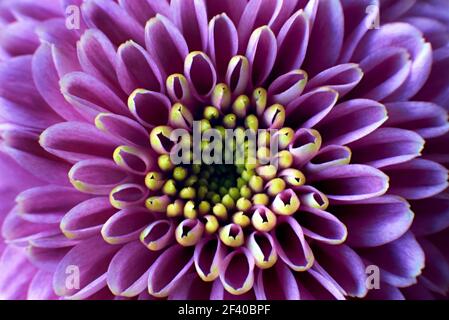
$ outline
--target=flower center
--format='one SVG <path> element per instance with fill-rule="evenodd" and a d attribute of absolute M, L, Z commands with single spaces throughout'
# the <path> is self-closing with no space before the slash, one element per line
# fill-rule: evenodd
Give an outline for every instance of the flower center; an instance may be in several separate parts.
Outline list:
<path fill-rule="evenodd" d="M 150 172 L 146 175 L 145 184 L 153 195 L 146 200 L 146 205 L 149 210 L 173 220 L 177 227 L 175 231 L 177 241 L 183 246 L 192 246 L 209 234 L 218 234 L 222 242 L 228 246 L 235 247 L 243 245 L 246 235 L 255 230 L 267 232 L 275 227 L 278 215 L 290 215 L 296 212 L 301 204 L 298 198 L 290 188 L 299 187 L 305 183 L 305 178 L 301 171 L 294 169 L 294 157 L 289 150 L 295 137 L 295 133 L 291 128 L 283 127 L 285 120 L 285 108 L 279 104 L 268 105 L 266 90 L 259 88 L 254 91 L 252 97 L 242 95 L 237 97 L 232 101 L 229 88 L 222 83 L 215 87 L 211 102 L 215 106 L 205 106 L 202 113 L 194 116 L 190 109 L 179 103 L 172 106 L 170 113 L 170 126 L 157 126 L 150 132 L 150 140 L 153 150 L 158 153 L 158 170 Z"/>

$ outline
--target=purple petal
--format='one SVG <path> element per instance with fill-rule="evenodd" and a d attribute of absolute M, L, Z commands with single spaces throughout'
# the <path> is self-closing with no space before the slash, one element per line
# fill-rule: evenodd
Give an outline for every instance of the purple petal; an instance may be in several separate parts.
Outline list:
<path fill-rule="evenodd" d="M 146 22 L 157 14 L 161 14 L 169 18 L 171 14 L 170 10 L 170 6 L 166 0 L 144 0 L 136 2 L 135 0 L 118 0 L 120 6 L 124 8 L 128 13 L 130 15 L 136 19 L 141 25 L 145 25 Z"/>
<path fill-rule="evenodd" d="M 327 168 L 349 164 L 351 160 L 352 155 L 351 150 L 347 147 L 336 145 L 330 145 L 321 149 L 304 167 L 306 172 L 315 172 L 323 170 Z"/>
<path fill-rule="evenodd" d="M 24 219 L 31 222 L 42 223 L 59 223 L 64 214 L 74 206 L 88 198 L 89 197 L 69 187 L 49 186 L 38 187 L 26 190 L 20 193 L 16 198 L 16 202 L 18 206 L 18 214 Z"/>
<path fill-rule="evenodd" d="M 414 213 L 415 213 L 415 219 L 412 228 L 413 233 L 418 236 L 428 235 L 437 233 L 449 227 L 449 196 L 446 191 L 433 197 L 420 200 L 414 200 L 410 202 Z M 432 211 L 428 209 L 432 207 Z"/>
<path fill-rule="evenodd" d="M 156 62 L 165 75 L 166 76 L 176 73 L 182 72 L 185 58 L 189 52 L 186 41 L 180 31 L 165 17 L 158 14 L 155 18 L 150 19 L 147 23 L 145 29 L 145 41 L 147 50 Z"/>
<path fill-rule="evenodd" d="M 295 98 L 300 96 L 303 91 L 308 79 L 307 75 L 304 71 L 300 70 L 295 70 L 282 75 L 276 79 L 272 82 L 268 89 L 268 95 L 273 103 L 278 103 L 283 105 L 287 105 L 295 99 Z"/>
<path fill-rule="evenodd" d="M 52 280 L 52 273 L 43 271 L 38 271 L 33 278 L 28 289 L 27 296 L 27 300 L 51 300 L 58 299 L 54 292 L 51 284 Z"/>
<path fill-rule="evenodd" d="M 194 258 L 194 262 L 196 270 L 200 278 L 204 281 L 212 281 L 219 277 L 219 271 L 218 269 L 224 257 L 225 249 L 222 243 L 217 237 L 209 239 L 205 239 L 196 245 L 195 249 Z"/>
<path fill-rule="evenodd" d="M 387 103 L 386 105 L 389 118 L 386 123 L 386 125 L 415 131 L 424 138 L 432 138 L 443 135 L 449 131 L 449 125 L 447 111 L 441 107 L 435 104 L 427 102 L 413 102 L 409 101 L 405 102 Z"/>
<path fill-rule="evenodd" d="M 205 0 L 207 8 L 208 18 L 209 21 L 213 19 L 213 17 L 223 13 L 230 17 L 234 24 L 237 25 L 247 4 L 247 0 L 223 0 L 219 1 L 213 0 Z"/>
<path fill-rule="evenodd" d="M 158 297 L 164 297 L 168 296 L 187 272 L 193 266 L 193 250 L 188 247 L 184 247 L 176 244 L 163 252 L 153 264 L 149 270 L 148 283 L 148 289 L 151 295 Z"/>
<path fill-rule="evenodd" d="M 301 227 L 295 219 L 289 216 L 278 216 L 278 225 L 272 233 L 276 246 L 277 252 L 282 260 L 292 269 L 296 271 L 303 271 L 309 269 L 312 265 L 314 261 L 314 256 L 305 238 Z"/>
<path fill-rule="evenodd" d="M 180 283 L 173 292 L 169 295 L 168 300 L 174 300 L 209 300 L 213 284 L 212 282 L 207 282 L 202 279 L 195 273 L 190 273 L 185 276 Z"/>
<path fill-rule="evenodd" d="M 189 51 L 205 51 L 207 47 L 207 36 L 208 32 L 207 28 L 208 20 L 206 9 L 204 1 L 188 0 L 173 0 L 171 3 L 171 9 L 174 14 L 174 20 L 177 26 L 185 38 L 189 48 Z"/>
<path fill-rule="evenodd" d="M 104 224 L 116 211 L 111 205 L 107 197 L 98 197 L 82 202 L 70 210 L 61 221 L 60 227 L 65 236 L 70 239 L 85 239 L 98 234 Z"/>
<path fill-rule="evenodd" d="M 248 57 L 252 70 L 252 82 L 254 86 L 262 85 L 268 77 L 275 63 L 277 54 L 277 44 L 275 36 L 271 29 L 265 26 L 257 29 L 251 34 L 246 51 L 246 57 Z"/>
<path fill-rule="evenodd" d="M 106 284 L 106 273 L 110 262 L 114 254 L 122 247 L 108 245 L 102 238 L 94 237 L 80 243 L 71 249 L 58 265 L 53 277 L 53 288 L 58 296 L 72 296 L 76 294 L 79 298 L 87 297 L 94 294 L 103 288 Z M 79 267 L 80 281 L 80 288 L 78 289 L 67 286 L 67 279 L 68 273 L 73 274 L 74 270 L 73 266 Z"/>
<path fill-rule="evenodd" d="M 425 141 L 416 133 L 412 131 L 394 128 L 379 128 L 379 129 L 361 139 L 350 144 L 349 146 L 352 151 L 352 161 L 356 163 L 366 164 L 376 168 L 380 168 L 391 165 L 403 163 L 418 157 L 421 155 L 421 151 L 423 150 Z"/>
<path fill-rule="evenodd" d="M 359 255 L 348 246 L 343 244 L 338 246 L 319 243 L 313 249 L 316 256 L 316 260 L 322 268 L 325 277 L 328 277 L 333 280 L 351 297 L 362 297 L 366 295 L 367 291 L 365 282 L 366 278 L 365 267 Z"/>
<path fill-rule="evenodd" d="M 274 267 L 265 270 L 261 269 L 258 273 L 254 291 L 258 300 L 300 300 L 300 294 L 299 289 L 293 274 L 287 265 L 279 261 Z"/>
<path fill-rule="evenodd" d="M 105 241 L 111 244 L 117 244 L 126 243 L 138 239 L 140 234 L 148 224 L 154 220 L 154 216 L 145 208 L 136 207 L 134 208 L 126 208 L 117 212 L 108 219 L 104 224 L 101 230 L 101 233 Z"/>
<path fill-rule="evenodd" d="M 122 247 L 115 255 L 112 259 L 107 272 L 107 283 L 113 294 L 117 296 L 133 297 L 138 295 L 147 288 L 149 269 L 159 255 L 158 253 L 151 251 L 146 248 L 138 241 L 134 241 Z"/>
<path fill-rule="evenodd" d="M 162 76 L 156 64 L 147 51 L 135 42 L 131 41 L 127 41 L 118 48 L 117 55 L 116 69 L 118 80 L 122 89 L 128 94 L 131 94 L 135 89 L 140 88 L 162 93 L 164 86 Z"/>
<path fill-rule="evenodd" d="M 185 60 L 184 67 L 184 73 L 193 91 L 194 96 L 200 99 L 210 96 L 213 91 L 217 82 L 217 75 L 215 69 L 212 62 L 209 57 L 205 54 L 201 52 L 194 52 L 189 54 Z"/>
<path fill-rule="evenodd" d="M 347 244 L 353 247 L 374 247 L 386 244 L 397 239 L 403 235 L 410 227 L 414 218 L 414 214 L 407 201 L 399 197 L 386 195 L 381 197 L 345 204 L 338 204 L 332 207 L 332 211 L 347 227 L 350 232 L 348 233 Z"/>
<path fill-rule="evenodd" d="M 429 289 L 442 295 L 446 295 L 449 290 L 449 262 L 438 248 L 429 241 L 422 238 L 419 242 L 421 246 L 425 252 L 426 258 L 426 265 L 420 278 L 420 281 L 429 288 Z"/>
<path fill-rule="evenodd" d="M 367 263 L 377 265 L 380 269 L 381 280 L 391 285 L 401 287 L 408 286 L 416 282 L 416 278 L 420 273 L 424 266 L 424 253 L 421 247 L 411 232 L 407 232 L 403 236 L 396 240 L 385 245 L 367 249 L 359 249 L 358 252 L 362 258 L 367 260 Z"/>
<path fill-rule="evenodd" d="M 295 277 L 299 288 L 301 300 L 345 300 L 343 293 L 344 290 L 339 287 L 337 283 L 326 274 L 325 276 L 318 272 L 318 266 L 317 264 L 306 272 L 301 272 L 295 273 Z"/>
<path fill-rule="evenodd" d="M 225 77 L 229 61 L 237 54 L 238 46 L 238 38 L 237 31 L 231 19 L 224 13 L 213 18 L 209 23 L 208 50 L 209 55 L 216 66 L 217 74 L 219 77 L 220 81 Z"/>
<path fill-rule="evenodd" d="M 362 99 L 357 99 L 344 102 L 334 107 L 330 113 L 315 127 L 321 134 L 325 144 L 340 144 L 344 145 L 357 140 L 367 135 L 375 130 L 383 124 L 387 119 L 387 112 L 384 106 L 375 101 Z"/>
<path fill-rule="evenodd" d="M 31 54 L 38 48 L 39 44 L 39 40 L 34 32 L 36 27 L 36 23 L 32 21 L 19 21 L 10 23 L 3 27 L 0 36 L 0 46 L 8 55 L 13 56 L 17 56 Z"/>
<path fill-rule="evenodd" d="M 254 260 L 248 249 L 242 247 L 233 251 L 226 256 L 220 266 L 220 280 L 226 291 L 234 295 L 241 295 L 251 290 L 254 283 L 254 267 L 255 265 Z"/>
<path fill-rule="evenodd" d="M 312 174 L 308 182 L 314 182 L 314 186 L 327 195 L 331 199 L 341 201 L 351 201 L 367 199 L 382 195 L 388 190 L 388 176 L 379 170 L 365 165 L 350 164 L 336 167 L 332 167 Z"/>
<path fill-rule="evenodd" d="M 448 187 L 448 170 L 436 162 L 422 159 L 416 159 L 406 163 L 390 166 L 382 169 L 390 178 L 390 185 L 389 192 L 403 197 L 407 199 L 411 199 L 415 200 L 430 197 L 439 193 Z"/>
<path fill-rule="evenodd" d="M 115 148 L 118 144 L 114 139 L 98 130 L 93 126 L 86 123 L 76 122 L 65 122 L 50 127 L 41 134 L 39 143 L 46 151 L 57 156 L 74 162 L 85 159 L 89 159 L 99 157 L 111 158 Z"/>
<path fill-rule="evenodd" d="M 274 72 L 279 75 L 300 68 L 304 60 L 306 53 L 309 40 L 310 31 L 309 28 L 309 19 L 306 14 L 301 10 L 299 10 L 287 20 L 281 29 L 277 37 L 278 51 L 278 57 L 274 68 Z"/>
<path fill-rule="evenodd" d="M 117 46 L 130 39 L 134 40 L 140 44 L 144 44 L 144 39 L 143 35 L 144 31 L 142 26 L 140 26 L 138 22 L 128 15 L 117 3 L 104 0 L 93 0 L 85 3 L 81 6 L 83 17 L 89 27 L 99 29 Z"/>
<path fill-rule="evenodd" d="M 129 108 L 133 116 L 144 126 L 152 130 L 154 127 L 167 124 L 169 119 L 169 114 L 171 107 L 171 102 L 166 96 L 160 93 L 140 89 L 138 89 L 132 93 L 129 98 L 128 103 Z"/>
<path fill-rule="evenodd" d="M 85 193 L 100 195 L 108 195 L 113 188 L 122 183 L 130 181 L 130 175 L 121 169 L 111 160 L 98 158 L 94 159 L 80 161 L 75 164 L 69 172 L 69 178 L 73 186 L 78 190 Z"/>
<path fill-rule="evenodd" d="M 349 63 L 343 64 L 324 70 L 311 79 L 307 84 L 306 88 L 306 92 L 310 91 L 319 87 L 328 87 L 338 92 L 340 97 L 345 95 L 355 87 L 357 86 L 364 76 L 363 72 L 360 68 L 358 64 Z"/>

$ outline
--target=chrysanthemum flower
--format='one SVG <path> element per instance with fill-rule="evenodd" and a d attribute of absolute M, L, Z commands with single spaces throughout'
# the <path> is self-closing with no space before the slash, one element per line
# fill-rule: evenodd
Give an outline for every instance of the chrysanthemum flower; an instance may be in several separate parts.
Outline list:
<path fill-rule="evenodd" d="M 448 184 L 449 34 L 449 6 L 446 1 L 302 0 L 67 0 L 55 1 L 0 0 L 0 191 L 0 219 L 3 239 L 0 245 L 0 297 L 6 299 L 100 299 L 123 298 L 154 299 L 344 299 L 349 297 L 383 299 L 444 297 L 449 288 L 449 205 Z M 275 134 L 257 137 L 265 141 L 277 137 L 279 151 L 271 155 L 269 145 L 256 148 L 258 163 L 228 164 L 174 164 L 171 156 L 175 142 L 169 133 L 181 128 L 193 135 L 193 121 L 200 121 L 202 131 L 277 129 Z M 79 7 L 80 23 L 75 28 L 66 22 L 66 8 L 75 23 Z M 379 270 L 379 287 L 372 288 L 371 271 Z M 260 160 L 275 160 L 276 165 L 262 164 Z"/>

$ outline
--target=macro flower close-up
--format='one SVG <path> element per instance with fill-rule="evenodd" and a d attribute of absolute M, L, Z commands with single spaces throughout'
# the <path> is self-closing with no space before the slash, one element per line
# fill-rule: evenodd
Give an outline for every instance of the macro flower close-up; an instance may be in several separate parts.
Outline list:
<path fill-rule="evenodd" d="M 353 299 L 396 300 L 446 300 L 449 289 L 449 119 L 449 0 L 0 0 L 0 300 L 45 300 L 56 299 L 123 300 L 338 300 Z"/>

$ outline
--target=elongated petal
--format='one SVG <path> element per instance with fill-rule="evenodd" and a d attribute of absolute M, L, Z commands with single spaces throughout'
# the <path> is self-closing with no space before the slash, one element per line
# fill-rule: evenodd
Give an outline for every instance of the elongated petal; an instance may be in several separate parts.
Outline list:
<path fill-rule="evenodd" d="M 207 282 L 215 280 L 219 275 L 219 267 L 224 257 L 225 249 L 222 243 L 218 238 L 215 237 L 210 239 L 205 239 L 198 243 L 195 248 L 194 259 L 195 268 L 198 275 L 202 280 Z"/>
<path fill-rule="evenodd" d="M 171 107 L 170 100 L 164 95 L 160 93 L 140 89 L 136 89 L 130 96 L 128 102 L 128 106 L 135 119 L 141 123 L 145 127 L 152 129 L 157 126 L 161 125 L 165 125 L 168 123 L 169 113 Z"/>
<path fill-rule="evenodd" d="M 341 97 L 345 95 L 358 85 L 364 76 L 362 69 L 360 68 L 358 64 L 348 63 L 346 64 L 341 64 L 323 71 L 318 74 L 309 81 L 305 89 L 307 91 L 309 91 L 322 86 L 328 87 L 338 92 L 339 96 Z"/>
<path fill-rule="evenodd" d="M 126 208 L 117 212 L 108 219 L 104 224 L 101 230 L 101 233 L 105 241 L 111 244 L 119 244 L 138 239 L 140 234 L 146 226 L 154 220 L 154 216 L 144 208 L 135 207 L 137 208 Z"/>
<path fill-rule="evenodd" d="M 309 163 L 305 167 L 306 172 L 315 172 L 323 170 L 327 168 L 349 164 L 351 160 L 352 154 L 351 150 L 347 147 L 336 145 L 330 145 L 323 148 L 317 153 L 315 157 L 311 159 Z"/>
<path fill-rule="evenodd" d="M 315 128 L 320 132 L 323 138 L 323 142 L 327 144 L 346 144 L 357 140 L 372 132 L 382 125 L 387 119 L 387 112 L 384 106 L 372 100 L 357 99 L 344 102 L 334 107 L 324 120 L 319 123 Z"/>
<path fill-rule="evenodd" d="M 390 177 L 391 181 L 390 192 L 401 196 L 407 199 L 421 199 L 435 195 L 442 191 L 448 187 L 448 170 L 436 162 L 420 159 L 416 159 L 409 162 L 402 164 L 387 167 L 382 170 Z"/>
<path fill-rule="evenodd" d="M 403 163 L 413 159 L 419 157 L 424 147 L 425 140 L 412 131 L 394 128 L 380 128 L 362 139 L 361 139 L 350 144 L 349 146 L 352 151 L 352 158 L 355 163 L 363 163 L 377 168 L 381 168 L 386 166 Z"/>
<path fill-rule="evenodd" d="M 217 82 L 217 75 L 214 67 L 209 57 L 205 54 L 201 52 L 194 52 L 189 54 L 185 60 L 184 67 L 184 72 L 193 90 L 193 94 L 200 99 L 210 96 Z"/>
<path fill-rule="evenodd" d="M 81 192 L 99 195 L 108 195 L 113 188 L 120 184 L 130 180 L 130 175 L 116 165 L 112 160 L 98 158 L 96 159 L 84 160 L 75 164 L 69 172 L 69 179 L 74 187 Z"/>
<path fill-rule="evenodd" d="M 220 279 L 226 291 L 234 295 L 241 295 L 251 290 L 254 283 L 254 268 L 255 264 L 252 256 L 246 248 L 240 248 L 226 255 L 220 267 Z"/>
<path fill-rule="evenodd" d="M 353 247 L 374 247 L 386 244 L 397 239 L 403 235 L 410 227 L 414 218 L 414 214 L 410 207 L 409 203 L 400 197 L 387 195 L 381 197 L 333 206 L 333 212 L 351 231 L 348 235 L 347 244 Z"/>
<path fill-rule="evenodd" d="M 246 57 L 248 57 L 252 70 L 252 82 L 254 86 L 258 86 L 264 83 L 264 82 L 268 77 L 274 65 L 277 54 L 277 44 L 275 36 L 271 29 L 268 27 L 260 27 L 251 34 L 246 51 Z"/>
<path fill-rule="evenodd" d="M 418 236 L 433 234 L 437 233 L 445 229 L 449 226 L 449 196 L 446 191 L 433 197 L 420 200 L 416 200 L 410 201 L 412 209 L 415 214 L 415 222 L 412 227 L 414 234 Z M 432 211 L 428 209 L 432 207 Z"/>
<path fill-rule="evenodd" d="M 118 0 L 120 6 L 124 8 L 128 13 L 130 15 L 136 19 L 141 25 L 145 25 L 146 22 L 157 14 L 161 14 L 167 17 L 171 17 L 170 7 L 166 0 L 144 0 L 137 2 L 134 0 Z"/>
<path fill-rule="evenodd" d="M 435 104 L 427 102 L 398 102 L 396 103 L 390 103 L 386 104 L 389 118 L 386 123 L 386 125 L 411 130 L 416 132 L 424 138 L 432 138 L 440 136 L 448 132 L 449 130 L 449 125 L 447 111 Z"/>
<path fill-rule="evenodd" d="M 147 51 L 135 42 L 131 41 L 127 41 L 118 48 L 116 60 L 116 73 L 121 87 L 127 94 L 131 94 L 135 89 L 139 88 L 146 89 L 151 91 L 160 92 L 163 90 L 163 83 L 162 76 L 156 64 Z"/>
<path fill-rule="evenodd" d="M 98 157 L 111 158 L 114 150 L 117 145 L 111 137 L 98 130 L 93 126 L 86 123 L 76 122 L 65 122 L 50 127 L 41 134 L 39 142 L 44 149 L 50 153 L 69 161 L 76 161 Z"/>
<path fill-rule="evenodd" d="M 158 14 L 155 18 L 150 19 L 147 23 L 145 29 L 145 38 L 146 48 L 166 77 L 167 76 L 176 73 L 182 72 L 183 69 L 184 59 L 189 52 L 186 41 L 178 29 L 166 18 Z"/>
<path fill-rule="evenodd" d="M 151 295 L 158 297 L 165 297 L 169 295 L 193 264 L 193 249 L 189 247 L 186 247 L 176 244 L 164 251 L 153 264 L 149 270 L 148 283 L 148 290 Z"/>
<path fill-rule="evenodd" d="M 209 23 L 208 48 L 208 53 L 215 65 L 220 80 L 225 78 L 229 61 L 237 54 L 238 46 L 238 37 L 236 28 L 231 19 L 224 12 L 212 19 Z"/>
<path fill-rule="evenodd" d="M 295 70 L 282 75 L 275 80 L 274 80 L 268 89 L 268 94 L 272 102 L 281 104 L 282 105 L 287 105 L 295 99 L 301 95 L 307 82 L 307 75 L 304 71 L 300 70 Z"/>
<path fill-rule="evenodd" d="M 148 270 L 160 254 L 146 249 L 138 240 L 127 244 L 120 249 L 111 260 L 107 272 L 107 283 L 113 294 L 117 296 L 132 297 L 136 296 L 146 289 L 148 282 Z"/>
<path fill-rule="evenodd" d="M 313 253 L 304 237 L 304 235 L 301 227 L 293 217 L 287 216 L 283 216 L 278 218 L 278 225 L 272 232 L 278 254 L 283 261 L 292 269 L 296 271 L 303 271 L 309 269 L 312 265 L 314 261 L 314 257 Z"/>
<path fill-rule="evenodd" d="M 55 294 L 51 285 L 52 277 L 52 272 L 38 271 L 33 278 L 28 289 L 27 296 L 27 300 L 53 300 L 57 298 Z"/>
<path fill-rule="evenodd" d="M 424 253 L 421 247 L 411 232 L 407 232 L 401 237 L 394 241 L 379 247 L 363 249 L 359 249 L 358 252 L 362 258 L 367 260 L 369 264 L 377 265 L 380 269 L 381 280 L 386 282 L 391 285 L 401 287 L 408 286 L 416 282 L 416 277 L 420 275 L 424 265 Z"/>
<path fill-rule="evenodd" d="M 287 105 L 286 112 L 286 125 L 295 126 L 309 128 L 313 127 L 326 117 L 335 105 L 339 96 L 337 91 L 326 87 L 324 88 L 319 88 L 296 98 Z"/>
<path fill-rule="evenodd" d="M 258 300 L 300 300 L 300 294 L 299 289 L 292 272 L 286 264 L 279 262 L 272 268 L 264 270 L 260 270 L 258 273 L 257 280 L 255 286 L 255 293 Z"/>
<path fill-rule="evenodd" d="M 349 164 L 333 168 L 329 168 L 312 174 L 308 182 L 314 182 L 313 185 L 326 194 L 330 199 L 344 201 L 350 201 L 367 199 L 375 197 L 383 194 L 387 191 L 389 178 L 382 172 L 374 168 L 364 165 Z"/>
<path fill-rule="evenodd" d="M 116 211 L 111 205 L 107 197 L 98 197 L 83 202 L 76 206 L 68 212 L 61 221 L 60 227 L 66 237 L 73 239 L 85 239 L 95 235 L 100 231 L 103 225 Z"/>

